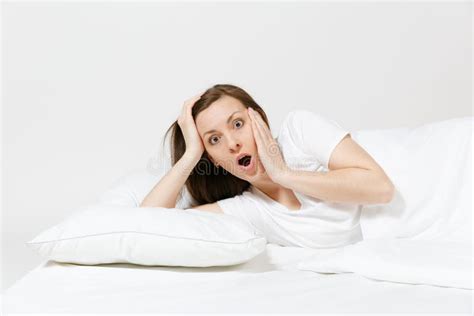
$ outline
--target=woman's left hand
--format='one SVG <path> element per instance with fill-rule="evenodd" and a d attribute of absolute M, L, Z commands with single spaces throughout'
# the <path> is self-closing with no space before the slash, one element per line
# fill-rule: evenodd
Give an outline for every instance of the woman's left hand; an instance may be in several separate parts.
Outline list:
<path fill-rule="evenodd" d="M 278 183 L 281 178 L 289 171 L 289 169 L 285 162 L 277 141 L 273 137 L 268 127 L 258 112 L 249 107 L 248 109 L 248 113 L 251 120 L 251 124 L 255 141 L 257 145 L 258 153 L 260 160 L 264 167 L 268 175 L 274 182 Z"/>

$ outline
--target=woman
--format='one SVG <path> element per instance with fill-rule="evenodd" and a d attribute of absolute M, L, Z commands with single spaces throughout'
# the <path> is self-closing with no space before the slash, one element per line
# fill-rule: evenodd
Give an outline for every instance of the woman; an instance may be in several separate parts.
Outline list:
<path fill-rule="evenodd" d="M 145 198 L 140 206 L 174 208 L 179 194 L 184 184 L 194 200 L 194 209 L 218 213 L 225 213 L 242 218 L 265 234 L 268 241 L 286 245 L 296 245 L 306 247 L 333 247 L 361 240 L 359 221 L 360 204 L 389 203 L 394 190 L 393 185 L 381 167 L 359 146 L 351 139 L 350 134 L 333 121 L 306 110 L 291 111 L 285 119 L 275 140 L 272 135 L 266 114 L 247 92 L 235 85 L 219 84 L 184 102 L 181 114 L 165 134 L 172 131 L 171 138 L 172 168 L 159 182 Z"/>

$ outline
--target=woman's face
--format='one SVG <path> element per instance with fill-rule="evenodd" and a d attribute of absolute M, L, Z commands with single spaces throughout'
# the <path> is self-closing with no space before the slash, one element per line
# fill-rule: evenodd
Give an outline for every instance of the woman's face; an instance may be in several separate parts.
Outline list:
<path fill-rule="evenodd" d="M 201 137 L 207 153 L 210 157 L 213 163 L 217 164 L 235 176 L 245 180 L 249 180 L 255 175 L 261 166 L 259 162 L 257 148 L 253 134 L 251 123 L 246 107 L 237 99 L 229 96 L 223 96 L 197 115 L 195 121 L 198 132 Z M 243 154 L 247 154 L 251 157 L 249 165 L 245 167 L 240 164 L 237 159 Z M 245 159 L 240 163 L 246 164 Z"/>

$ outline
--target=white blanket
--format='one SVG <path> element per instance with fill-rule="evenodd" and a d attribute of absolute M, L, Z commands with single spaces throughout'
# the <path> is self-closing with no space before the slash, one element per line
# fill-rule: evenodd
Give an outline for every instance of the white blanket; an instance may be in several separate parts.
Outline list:
<path fill-rule="evenodd" d="M 472 137 L 473 117 L 464 117 L 424 125 L 414 128 L 359 132 L 356 139 L 380 164 L 395 184 L 397 191 L 391 204 L 374 206 L 364 205 L 360 220 L 365 239 L 393 237 L 426 240 L 440 240 L 472 243 Z"/>
<path fill-rule="evenodd" d="M 401 283 L 420 284 L 459 288 L 460 289 L 472 289 L 472 261 L 471 244 L 465 243 L 400 239 L 375 239 L 365 240 L 339 249 L 335 252 L 328 255 L 317 254 L 297 265 L 299 269 L 324 273 L 345 273 L 350 272 L 359 274 L 368 278 Z"/>
<path fill-rule="evenodd" d="M 367 205 L 362 208 L 361 225 L 364 241 L 354 245 L 350 245 L 324 257 L 313 257 L 300 264 L 300 269 L 331 273 L 353 272 L 375 279 L 397 282 L 446 286 L 472 289 L 472 135 L 473 117 L 462 117 L 428 124 L 413 128 L 405 128 L 361 131 L 354 133 L 354 139 L 369 152 L 384 169 L 395 185 L 397 192 L 391 203 L 384 205 Z"/>

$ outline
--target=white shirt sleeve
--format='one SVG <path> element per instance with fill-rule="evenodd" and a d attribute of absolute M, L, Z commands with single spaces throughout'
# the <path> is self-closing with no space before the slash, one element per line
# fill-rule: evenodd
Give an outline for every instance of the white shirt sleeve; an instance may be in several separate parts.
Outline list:
<path fill-rule="evenodd" d="M 224 213 L 242 219 L 247 223 L 262 233 L 262 219 L 256 206 L 251 196 L 251 193 L 245 190 L 242 194 L 227 198 L 219 200 L 216 202 Z"/>
<path fill-rule="evenodd" d="M 244 199 L 242 195 L 236 195 L 236 196 L 223 199 L 219 200 L 216 202 L 224 213 L 230 215 L 242 218 L 246 218 L 246 209 L 248 206 Z"/>
<path fill-rule="evenodd" d="M 336 121 L 307 110 L 294 110 L 289 112 L 282 125 L 282 128 L 286 128 L 288 133 L 291 135 L 291 139 L 298 148 L 305 154 L 314 158 L 327 169 L 332 152 L 342 139 L 350 132 L 339 125 Z"/>

